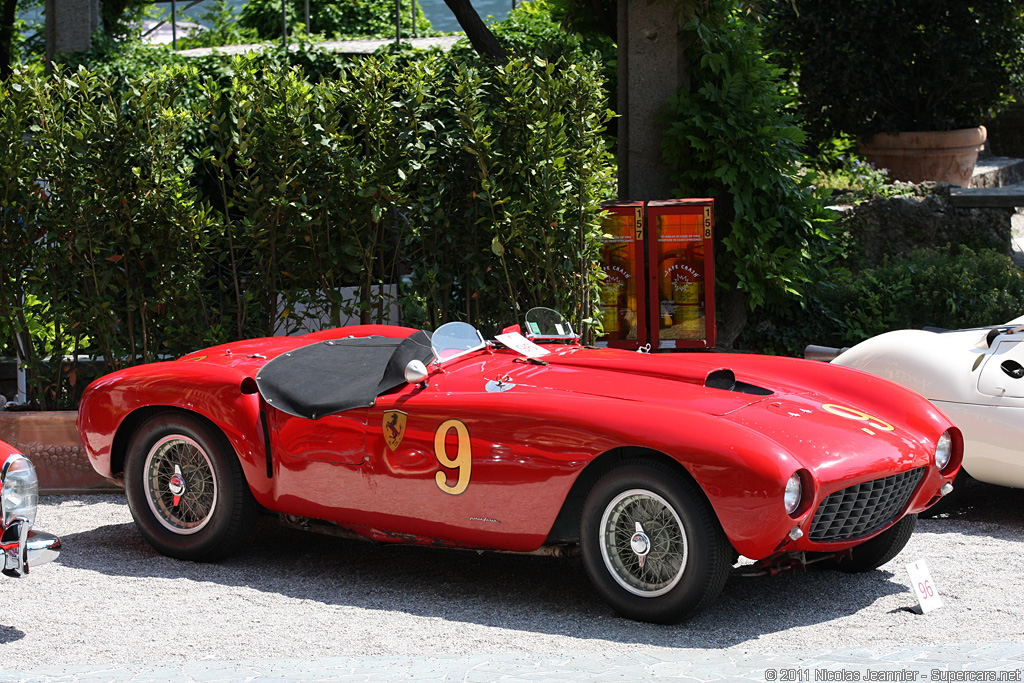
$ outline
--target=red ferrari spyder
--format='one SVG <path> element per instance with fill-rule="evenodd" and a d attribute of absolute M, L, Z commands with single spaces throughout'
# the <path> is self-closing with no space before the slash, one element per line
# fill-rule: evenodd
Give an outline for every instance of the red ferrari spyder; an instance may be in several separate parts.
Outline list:
<path fill-rule="evenodd" d="M 649 354 L 581 346 L 569 323 L 551 309 L 532 309 L 524 322 L 487 341 L 469 323 L 447 323 L 431 333 L 396 326 L 354 326 L 294 337 L 257 339 L 209 348 L 181 358 L 117 371 L 92 383 L 81 402 L 78 426 L 91 461 L 99 474 L 124 484 L 134 520 L 143 535 L 158 551 L 177 558 L 211 561 L 239 548 L 261 507 L 301 526 L 380 541 L 526 553 L 579 554 L 598 593 L 620 614 L 640 620 L 672 624 L 712 603 L 741 555 L 745 570 L 768 573 L 817 561 L 849 571 L 867 571 L 892 559 L 906 545 L 918 514 L 950 491 L 962 457 L 962 434 L 936 407 L 908 389 L 858 371 L 796 359 L 733 354 Z"/>

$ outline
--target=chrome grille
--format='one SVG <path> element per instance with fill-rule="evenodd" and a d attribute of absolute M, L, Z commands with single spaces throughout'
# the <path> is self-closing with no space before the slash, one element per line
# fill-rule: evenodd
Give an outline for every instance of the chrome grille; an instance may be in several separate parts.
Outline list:
<path fill-rule="evenodd" d="M 810 540 L 822 542 L 848 540 L 868 534 L 890 521 L 905 507 L 925 471 L 923 467 L 917 469 L 855 485 L 831 494 L 819 506 L 814 516 L 809 535 Z"/>

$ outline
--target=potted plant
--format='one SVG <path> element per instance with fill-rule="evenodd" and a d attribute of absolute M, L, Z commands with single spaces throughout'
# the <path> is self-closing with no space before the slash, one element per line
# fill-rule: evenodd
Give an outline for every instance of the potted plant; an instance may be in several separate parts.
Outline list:
<path fill-rule="evenodd" d="M 915 182 L 930 180 L 967 185 L 987 135 L 982 120 L 1010 103 L 1012 91 L 1024 72 L 1024 6 L 1014 0 L 860 0 L 854 3 L 847 0 L 773 0 L 769 15 L 771 40 L 791 63 L 800 93 L 801 107 L 811 134 L 823 141 L 843 132 L 857 139 L 863 154 L 879 167 L 888 168 L 893 178 Z"/>

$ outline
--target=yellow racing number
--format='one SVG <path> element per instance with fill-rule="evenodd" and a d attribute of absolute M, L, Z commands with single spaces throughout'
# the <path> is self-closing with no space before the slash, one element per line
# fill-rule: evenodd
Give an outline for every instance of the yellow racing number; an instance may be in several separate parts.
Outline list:
<path fill-rule="evenodd" d="M 459 495 L 466 490 L 470 482 L 472 466 L 472 459 L 470 439 L 468 429 L 462 421 L 455 419 L 451 419 L 442 423 L 436 431 L 434 442 L 435 456 L 442 467 L 448 469 L 458 469 L 458 475 L 457 480 L 453 487 L 447 484 L 448 475 L 444 470 L 438 470 L 435 474 L 435 481 L 440 491 L 453 495 Z M 454 458 L 449 457 L 446 444 L 447 435 L 454 428 L 458 439 L 457 452 Z"/>
<path fill-rule="evenodd" d="M 834 404 L 822 404 L 821 408 L 830 413 L 844 418 L 866 422 L 868 426 L 881 431 L 894 431 L 894 427 L 887 422 L 864 412 L 853 408 Z M 870 434 L 875 433 L 863 426 L 862 429 Z"/>

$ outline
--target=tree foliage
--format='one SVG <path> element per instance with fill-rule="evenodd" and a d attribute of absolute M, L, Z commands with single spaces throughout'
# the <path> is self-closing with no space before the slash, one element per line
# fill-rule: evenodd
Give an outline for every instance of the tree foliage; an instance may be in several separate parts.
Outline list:
<path fill-rule="evenodd" d="M 773 0 L 768 3 L 770 43 L 782 51 L 794 72 L 800 93 L 801 110 L 817 140 L 826 140 L 842 131 L 854 137 L 875 133 L 923 130 L 949 130 L 972 127 L 1006 103 L 1024 75 L 1024 8 L 1018 0 L 861 0 L 853 3 L 846 0 Z"/>
<path fill-rule="evenodd" d="M 347 0 L 340 2 L 333 0 L 310 0 L 310 26 L 309 33 L 319 35 L 329 39 L 374 36 L 394 36 L 396 24 L 394 0 Z M 267 40 L 281 38 L 283 23 L 281 0 L 248 0 L 243 7 L 239 17 L 239 25 L 256 30 L 260 38 Z M 410 31 L 414 17 L 419 35 L 432 34 L 431 26 L 418 3 L 402 2 L 402 24 L 405 31 Z M 305 32 L 305 0 L 290 0 L 284 4 L 289 34 L 299 28 Z"/>

